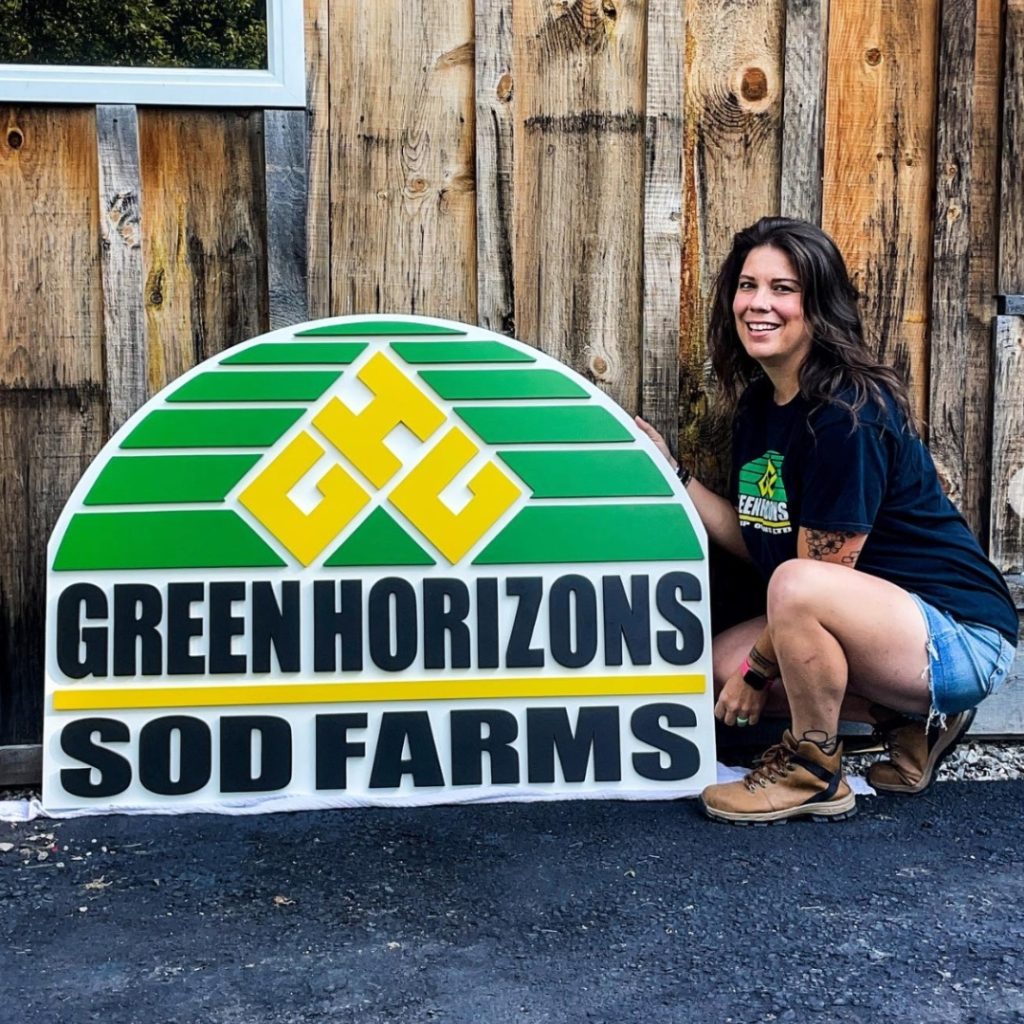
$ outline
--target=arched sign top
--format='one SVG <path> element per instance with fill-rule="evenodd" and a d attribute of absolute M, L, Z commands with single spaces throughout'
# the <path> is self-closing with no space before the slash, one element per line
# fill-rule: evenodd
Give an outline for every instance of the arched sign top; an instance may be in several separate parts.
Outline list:
<path fill-rule="evenodd" d="M 134 415 L 104 448 L 72 493 L 48 549 L 47 782 L 52 807 L 145 805 L 153 798 L 216 804 L 230 788 L 216 768 L 239 708 L 260 710 L 236 740 L 249 752 L 262 727 L 262 751 L 278 742 L 278 775 L 243 770 L 245 793 L 321 794 L 316 765 L 300 765 L 281 736 L 326 728 L 335 703 L 379 717 L 377 750 L 400 701 L 432 721 L 488 702 L 518 723 L 505 750 L 529 761 L 526 707 L 568 715 L 570 736 L 581 735 L 588 695 L 625 697 L 634 711 L 655 694 L 691 693 L 681 707 L 707 703 L 706 536 L 684 490 L 632 419 L 589 381 L 534 348 L 477 327 L 433 318 L 381 315 L 327 319 L 273 332 L 224 351 L 175 380 Z M 409 767 L 412 719 L 404 723 L 397 763 L 374 775 L 374 754 L 359 782 L 342 788 L 372 803 L 458 799 L 458 744 L 427 773 Z M 472 798 L 573 796 L 565 771 L 517 772 L 513 792 L 491 758 L 491 784 L 482 777 Z M 643 794 L 650 782 L 683 780 L 652 780 L 630 767 L 628 783 L 602 778 L 596 746 L 584 779 L 591 794 Z M 192 777 L 164 761 L 188 741 L 208 767 Z M 705 784 L 704 758 L 688 760 L 685 790 Z M 482 763 L 490 726 L 477 725 L 472 742 Z M 648 738 L 646 752 L 661 763 L 673 756 Z M 653 734 L 680 737 L 664 713 Z M 98 760 L 122 769 L 97 784 Z M 124 731 L 134 754 L 113 754 Z"/>

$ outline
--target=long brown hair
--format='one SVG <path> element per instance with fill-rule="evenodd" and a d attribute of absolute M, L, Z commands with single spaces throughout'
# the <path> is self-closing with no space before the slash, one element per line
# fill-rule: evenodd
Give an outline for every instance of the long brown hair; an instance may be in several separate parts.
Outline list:
<path fill-rule="evenodd" d="M 748 383 L 764 374 L 758 363 L 746 353 L 736 331 L 732 306 L 742 268 L 751 249 L 766 245 L 784 252 L 792 263 L 801 285 L 804 316 L 812 333 L 811 349 L 799 372 L 800 393 L 815 405 L 831 403 L 847 409 L 856 425 L 859 412 L 870 398 L 885 410 L 885 391 L 891 395 L 911 432 L 916 429 L 906 386 L 896 370 L 878 361 L 865 344 L 857 292 L 852 284 L 844 259 L 832 239 L 818 227 L 806 221 L 777 217 L 765 217 L 738 233 L 716 279 L 708 335 L 712 366 L 725 390 L 734 400 Z"/>

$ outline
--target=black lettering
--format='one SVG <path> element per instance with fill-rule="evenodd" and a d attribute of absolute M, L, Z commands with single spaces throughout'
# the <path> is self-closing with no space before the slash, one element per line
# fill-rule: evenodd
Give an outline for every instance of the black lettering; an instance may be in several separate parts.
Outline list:
<path fill-rule="evenodd" d="M 344 580 L 337 583 L 325 580 L 316 580 L 314 584 L 314 671 L 338 672 L 339 644 L 340 637 L 340 662 L 342 671 L 361 671 L 363 667 L 362 634 L 362 586 L 359 580 Z M 336 605 L 336 594 L 340 594 L 341 608 Z"/>
<path fill-rule="evenodd" d="M 98 798 L 115 796 L 125 791 L 131 783 L 132 773 L 130 762 L 119 754 L 99 744 L 106 743 L 127 743 L 130 739 L 129 727 L 121 721 L 105 718 L 88 718 L 71 722 L 62 729 L 60 739 L 63 753 L 91 767 L 61 769 L 61 784 L 65 791 L 75 796 L 86 798 Z M 93 768 L 100 773 L 97 782 L 90 780 Z M 98 743 L 93 739 L 98 735 Z"/>
<path fill-rule="evenodd" d="M 204 599 L 204 585 L 198 582 L 168 583 L 167 598 L 167 674 L 195 674 L 200 675 L 205 673 L 205 657 L 191 654 L 191 639 L 203 633 L 203 619 L 191 616 L 191 605 Z"/>
<path fill-rule="evenodd" d="M 490 755 L 490 785 L 510 785 L 519 783 L 519 755 L 512 745 L 518 736 L 518 725 L 514 714 L 503 710 L 469 710 L 450 712 L 452 785 L 481 785 L 483 778 L 483 756 Z"/>
<path fill-rule="evenodd" d="M 139 736 L 138 768 L 140 783 L 150 792 L 163 795 L 179 795 L 193 793 L 203 788 L 210 780 L 212 764 L 211 750 L 212 744 L 209 726 L 202 720 L 188 716 L 167 716 L 148 722 L 142 729 Z M 178 734 L 178 763 L 173 765 L 172 750 L 172 735 Z M 171 778 L 176 767 L 178 779 Z"/>
<path fill-rule="evenodd" d="M 67 587 L 58 598 L 56 632 L 56 655 L 59 668 L 69 678 L 80 679 L 87 676 L 106 677 L 108 670 L 108 638 L 106 626 L 81 627 L 82 610 L 88 619 L 105 619 L 109 613 L 106 594 L 94 584 L 78 583 Z"/>
<path fill-rule="evenodd" d="M 499 664 L 498 629 L 498 605 L 497 580 L 493 578 L 480 578 L 476 583 L 477 667 L 482 668 L 497 668 Z"/>
<path fill-rule="evenodd" d="M 506 581 L 506 595 L 518 597 L 516 612 L 507 646 L 505 659 L 506 667 L 512 668 L 525 667 L 544 667 L 544 649 L 530 647 L 543 593 L 542 579 L 535 577 L 509 577 Z"/>
<path fill-rule="evenodd" d="M 415 788 L 444 786 L 444 777 L 436 749 L 427 712 L 384 712 L 381 717 L 381 723 L 369 785 L 373 789 L 394 789 L 400 786 L 404 775 L 411 774 Z M 409 758 L 402 758 L 407 742 L 410 754 Z"/>
<path fill-rule="evenodd" d="M 409 667 L 415 659 L 417 651 L 417 612 L 415 591 L 409 581 L 396 577 L 387 577 L 376 582 L 370 590 L 368 605 L 369 623 L 369 642 L 371 658 L 378 667 L 387 671 L 400 671 Z M 394 603 L 394 614 L 392 617 L 392 599 Z M 395 642 L 395 648 L 392 652 L 393 637 Z"/>
<path fill-rule="evenodd" d="M 272 671 L 271 649 L 276 657 L 281 672 L 300 672 L 300 594 L 298 581 L 293 580 L 280 583 L 281 597 L 278 603 L 273 584 L 267 581 L 256 581 L 252 583 L 251 606 L 252 628 L 252 668 L 254 672 L 265 673 Z"/>
<path fill-rule="evenodd" d="M 348 788 L 347 761 L 352 758 L 365 756 L 366 750 L 365 743 L 349 741 L 348 734 L 349 729 L 366 729 L 368 717 L 366 713 L 343 713 L 316 716 L 316 790 L 344 790 Z"/>
<path fill-rule="evenodd" d="M 633 766 L 637 773 L 645 778 L 657 781 L 676 781 L 689 778 L 696 774 L 700 766 L 699 750 L 691 741 L 671 731 L 671 727 L 695 727 L 697 723 L 694 711 L 686 706 L 669 703 L 658 703 L 639 707 L 631 716 L 631 730 L 636 739 L 668 755 L 668 764 L 663 766 L 661 754 L 652 752 L 634 753 L 632 757 Z"/>
<path fill-rule="evenodd" d="M 555 782 L 554 762 L 556 749 L 564 780 L 568 782 L 582 782 L 586 779 L 591 753 L 594 754 L 594 781 L 619 781 L 621 777 L 618 707 L 582 707 L 578 713 L 576 731 L 571 730 L 567 708 L 527 708 L 528 775 L 530 782 L 546 783 Z"/>
<path fill-rule="evenodd" d="M 244 635 L 245 621 L 243 617 L 232 614 L 234 604 L 245 599 L 245 584 L 241 582 L 214 582 L 209 585 L 209 671 L 213 674 L 244 674 L 248 668 L 246 655 L 232 653 L 232 642 L 234 637 Z"/>
<path fill-rule="evenodd" d="M 578 668 L 589 664 L 594 658 L 597 648 L 597 619 L 596 594 L 592 583 L 583 576 L 571 574 L 558 578 L 552 585 L 549 597 L 549 635 L 551 652 L 557 662 L 566 668 Z"/>
<path fill-rule="evenodd" d="M 292 778 L 292 736 L 289 724 L 285 719 L 269 716 L 238 716 L 222 718 L 220 722 L 220 788 L 222 793 L 249 792 L 269 792 L 285 788 Z M 252 770 L 253 749 L 256 732 L 260 735 L 261 744 L 259 769 L 254 777 Z"/>
<path fill-rule="evenodd" d="M 446 657 L 447 637 L 451 638 L 451 668 L 469 668 L 471 664 L 470 653 L 470 632 L 465 621 L 470 611 L 470 600 L 467 585 L 460 580 L 450 579 L 426 579 L 423 583 L 423 610 L 424 664 L 427 669 L 441 669 L 449 667 Z"/>
<path fill-rule="evenodd" d="M 114 586 L 114 644 L 113 663 L 115 676 L 129 676 L 138 674 L 138 666 L 141 660 L 141 675 L 158 675 L 162 670 L 162 639 L 158 629 L 162 616 L 162 600 L 160 592 L 156 587 L 148 584 L 120 584 Z"/>
<path fill-rule="evenodd" d="M 650 609 L 649 604 L 649 578 L 642 575 L 632 575 L 630 579 L 630 596 L 627 600 L 622 578 L 618 576 L 602 576 L 605 662 L 608 666 L 621 666 L 623 662 L 623 640 L 628 650 L 631 663 L 635 665 L 651 665 Z"/>
<path fill-rule="evenodd" d="M 657 632 L 657 644 L 658 652 L 664 660 L 673 665 L 690 665 L 702 656 L 704 645 L 704 635 L 700 620 L 688 609 L 683 606 L 682 601 L 698 601 L 701 597 L 701 588 L 699 580 L 691 574 L 683 572 L 669 572 L 659 580 L 656 590 L 657 609 L 664 618 L 674 626 L 676 630 L 662 630 Z"/>

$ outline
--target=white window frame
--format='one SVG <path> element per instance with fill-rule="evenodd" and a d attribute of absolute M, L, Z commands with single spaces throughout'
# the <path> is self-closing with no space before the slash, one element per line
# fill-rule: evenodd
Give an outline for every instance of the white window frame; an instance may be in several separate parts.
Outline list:
<path fill-rule="evenodd" d="M 61 103 L 264 107 L 269 108 L 305 108 L 304 24 L 302 0 L 266 0 L 268 70 L 93 67 L 0 64 L 0 101 L 16 103 Z"/>

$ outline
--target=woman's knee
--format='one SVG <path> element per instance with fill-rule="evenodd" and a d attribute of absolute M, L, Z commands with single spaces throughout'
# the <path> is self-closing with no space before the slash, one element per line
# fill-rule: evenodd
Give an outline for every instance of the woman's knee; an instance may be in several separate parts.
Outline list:
<path fill-rule="evenodd" d="M 836 582 L 822 564 L 812 560 L 795 558 L 781 563 L 773 572 L 767 587 L 767 611 L 769 628 L 790 625 L 815 616 L 815 608 L 819 606 L 824 589 L 834 587 Z"/>

